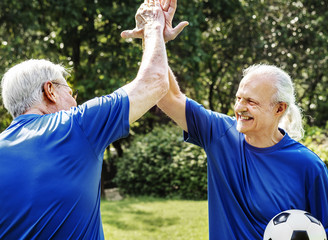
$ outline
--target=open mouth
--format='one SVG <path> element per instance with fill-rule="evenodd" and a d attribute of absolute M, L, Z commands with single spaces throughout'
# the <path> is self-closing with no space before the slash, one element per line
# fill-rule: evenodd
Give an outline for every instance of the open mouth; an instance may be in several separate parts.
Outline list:
<path fill-rule="evenodd" d="M 240 120 L 245 120 L 245 121 L 254 119 L 252 117 L 239 114 L 238 115 Z"/>
<path fill-rule="evenodd" d="M 240 119 L 243 120 L 247 120 L 254 119 L 250 117 L 240 116 Z"/>

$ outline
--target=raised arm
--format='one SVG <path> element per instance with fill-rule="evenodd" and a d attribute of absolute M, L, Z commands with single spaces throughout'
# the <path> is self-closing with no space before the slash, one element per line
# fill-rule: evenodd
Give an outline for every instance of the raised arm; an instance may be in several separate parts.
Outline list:
<path fill-rule="evenodd" d="M 187 126 L 185 114 L 186 97 L 181 92 L 179 88 L 178 84 L 172 71 L 169 69 L 168 71 L 170 88 L 168 93 L 162 98 L 158 104 L 158 107 L 163 111 L 179 125 L 183 130 L 187 131 Z M 161 3 L 162 10 L 165 17 L 164 39 L 166 42 L 175 39 L 178 34 L 189 24 L 186 20 L 180 23 L 174 28 L 172 26 L 172 22 L 177 6 L 177 0 L 162 0 Z M 132 30 L 127 30 L 122 32 L 121 35 L 124 38 L 143 38 L 144 47 L 146 47 L 145 30 L 146 32 L 144 21 L 140 16 L 136 15 L 135 19 L 136 21 L 136 27 Z"/>
<path fill-rule="evenodd" d="M 144 46 L 144 50 L 141 64 L 136 78 L 132 82 L 122 87 L 128 95 L 130 104 L 129 120 L 130 124 L 138 119 L 152 107 L 157 104 L 160 99 L 167 93 L 169 85 L 168 80 L 168 65 L 163 32 L 165 24 L 165 19 L 160 4 L 159 0 L 145 0 L 138 10 L 136 16 L 143 24 Z"/>
<path fill-rule="evenodd" d="M 169 91 L 160 101 L 157 105 L 161 110 L 165 113 L 174 121 L 185 131 L 188 132 L 187 126 L 185 110 L 186 110 L 186 99 L 185 95 L 181 92 L 178 84 L 174 75 L 172 71 L 169 66 L 169 82 L 170 86 Z M 164 37 L 165 41 L 169 41 L 175 39 L 178 34 L 189 24 L 186 20 L 180 23 L 174 28 L 172 26 L 172 22 L 177 6 L 177 0 L 162 0 L 161 2 L 165 18 L 165 22 Z"/>
<path fill-rule="evenodd" d="M 170 87 L 168 93 L 158 102 L 157 106 L 165 113 L 174 121 L 185 131 L 188 132 L 185 111 L 186 113 L 186 97 L 180 90 L 179 86 L 173 73 L 171 69 L 169 67 L 169 85 Z"/>

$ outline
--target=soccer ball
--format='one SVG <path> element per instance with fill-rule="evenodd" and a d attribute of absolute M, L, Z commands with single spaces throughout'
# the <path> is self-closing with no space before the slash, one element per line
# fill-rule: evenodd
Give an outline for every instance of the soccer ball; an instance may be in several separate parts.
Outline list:
<path fill-rule="evenodd" d="M 327 240 L 326 232 L 322 225 L 320 221 L 313 217 L 310 213 L 300 210 L 288 210 L 278 214 L 274 217 L 270 221 L 265 230 L 263 240 Z"/>

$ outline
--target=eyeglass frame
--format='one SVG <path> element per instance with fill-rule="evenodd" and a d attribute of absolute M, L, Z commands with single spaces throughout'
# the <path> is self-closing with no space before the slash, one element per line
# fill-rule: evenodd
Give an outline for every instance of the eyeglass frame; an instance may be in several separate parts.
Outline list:
<path fill-rule="evenodd" d="M 72 91 L 71 97 L 72 96 L 76 101 L 78 94 L 78 89 L 73 88 L 65 84 L 63 84 L 53 81 L 49 81 L 53 84 L 54 84 L 62 86 L 69 87 Z M 44 89 L 41 90 L 44 91 Z"/>

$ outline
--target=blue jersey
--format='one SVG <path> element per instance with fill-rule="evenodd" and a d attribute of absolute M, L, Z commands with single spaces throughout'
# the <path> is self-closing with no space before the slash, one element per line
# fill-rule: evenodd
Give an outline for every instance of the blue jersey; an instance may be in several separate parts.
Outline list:
<path fill-rule="evenodd" d="M 307 211 L 321 221 L 327 232 L 328 228 L 328 171 L 322 160 L 306 147 L 290 138 L 285 132 L 282 141 L 271 147 L 265 148 L 257 148 L 250 145 L 245 141 L 244 135 L 236 130 L 236 119 L 228 116 L 207 110 L 202 106 L 187 98 L 186 107 L 186 114 L 188 133 L 184 133 L 185 140 L 202 147 L 206 152 L 208 160 L 208 193 L 209 229 L 210 239 L 229 240 L 262 240 L 264 231 L 271 218 L 280 212 L 290 209 L 299 209 Z"/>
<path fill-rule="evenodd" d="M 104 150 L 112 142 L 129 134 L 129 102 L 127 94 L 121 89 L 110 95 L 93 99 L 69 111 L 61 111 L 56 113 L 43 115 L 22 115 L 14 119 L 11 125 L 0 136 L 0 239 L 88 239 L 104 239 L 100 211 L 100 180 Z"/>

